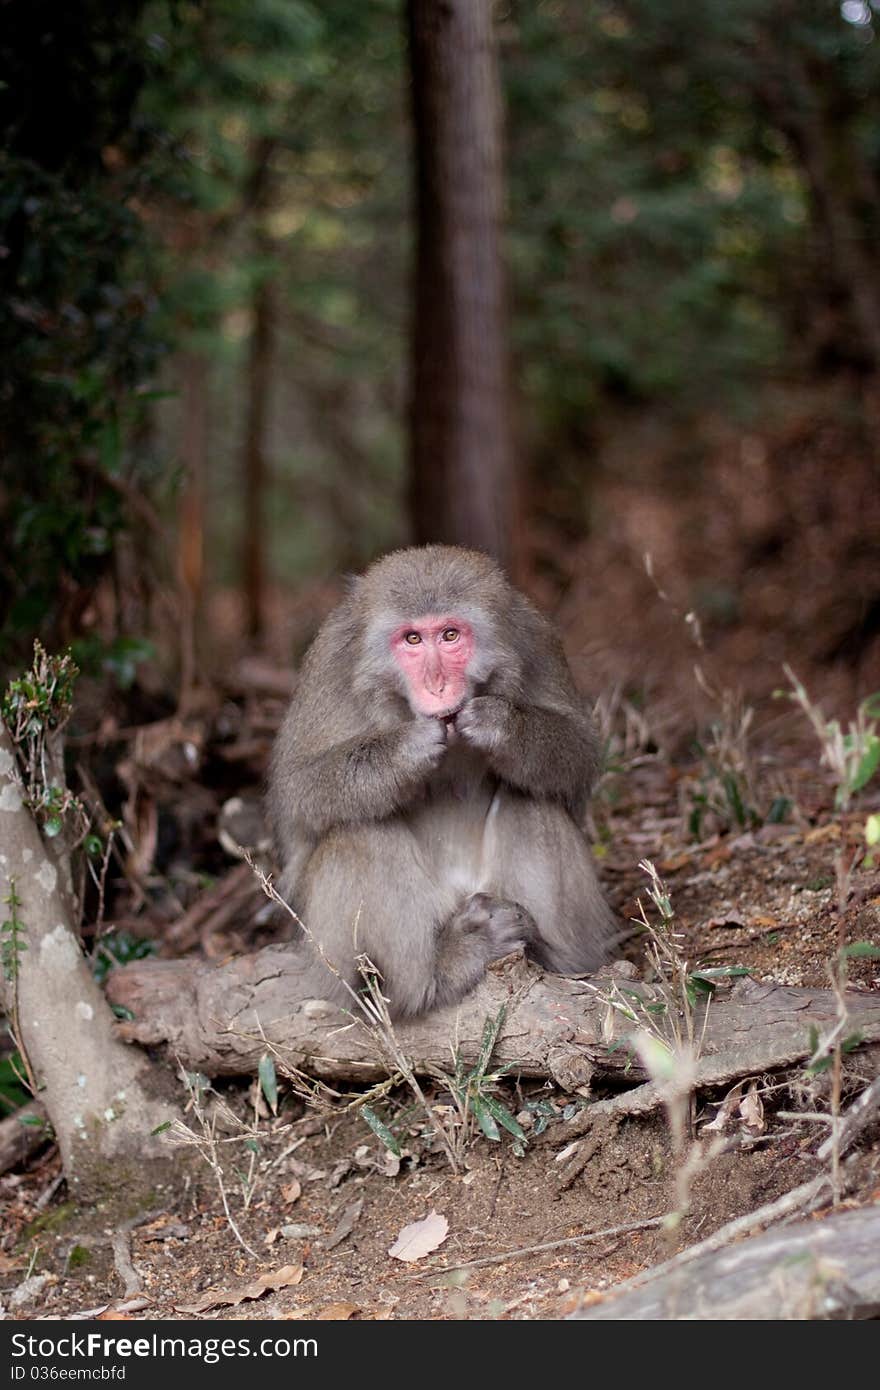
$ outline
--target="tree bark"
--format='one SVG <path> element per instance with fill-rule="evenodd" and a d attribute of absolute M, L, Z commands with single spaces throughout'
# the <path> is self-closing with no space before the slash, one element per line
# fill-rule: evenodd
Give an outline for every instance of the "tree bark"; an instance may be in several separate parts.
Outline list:
<path fill-rule="evenodd" d="M 273 303 L 272 284 L 267 265 L 272 249 L 264 222 L 271 202 L 271 161 L 275 142 L 265 137 L 256 144 L 250 181 L 250 200 L 254 222 L 253 254 L 257 263 L 252 300 L 252 327 L 247 367 L 247 407 L 245 437 L 242 458 L 243 484 L 243 519 L 242 558 L 246 631 L 249 638 L 256 639 L 262 634 L 267 542 L 265 519 L 265 497 L 267 474 L 265 451 L 272 367 Z"/>
<path fill-rule="evenodd" d="M 206 464 L 208 453 L 208 365 L 203 355 L 191 352 L 184 355 L 182 366 L 182 400 L 183 422 L 181 451 L 184 471 L 184 482 L 180 510 L 178 545 L 178 563 L 182 600 L 180 704 L 185 710 L 197 684 L 198 654 L 197 635 L 202 602 L 204 570 L 204 500 Z"/>
<path fill-rule="evenodd" d="M 416 252 L 414 310 L 411 344 L 410 497 L 413 530 L 417 541 L 457 543 L 488 551 L 504 562 L 510 561 L 516 509 L 516 479 L 510 413 L 501 235 L 502 184 L 501 105 L 489 0 L 407 0 L 416 170 Z"/>
<path fill-rule="evenodd" d="M 323 1001 L 304 1000 L 298 988 L 298 955 L 291 947 L 271 946 L 218 967 L 191 960 L 139 962 L 114 971 L 107 985 L 110 999 L 131 1011 L 134 1020 L 120 1025 L 123 1037 L 146 1045 L 165 1044 L 186 1066 L 212 1075 L 253 1073 L 269 1042 L 288 1066 L 327 1079 L 373 1081 L 388 1074 L 375 1038 L 361 1020 Z M 552 1076 L 565 1090 L 588 1084 L 592 1077 L 647 1083 L 632 1092 L 635 1110 L 651 1110 L 662 1104 L 662 1094 L 624 1047 L 608 1051 L 605 1004 L 580 981 L 547 974 L 518 957 L 491 967 L 484 980 L 458 1007 L 441 1009 L 394 1029 L 401 1049 L 421 1074 L 450 1068 L 450 1039 L 455 1039 L 466 1066 L 477 1059 L 485 1020 L 506 1006 L 505 1022 L 493 1058 L 526 1076 Z M 781 988 L 746 980 L 711 1004 L 696 1080 L 698 1085 L 720 1085 L 741 1076 L 795 1063 L 811 1053 L 810 1027 L 822 1030 L 837 1019 L 832 991 Z M 867 1041 L 880 1038 L 880 998 L 854 993 L 846 997 L 853 1028 Z M 865 1058 L 865 1072 L 876 1074 L 875 1058 Z"/>
<path fill-rule="evenodd" d="M 14 748 L 5 725 L 0 721 L 0 883 L 6 899 L 12 884 L 22 905 L 14 910 L 8 903 L 2 915 L 8 920 L 14 911 L 22 923 L 22 944 L 0 975 L 4 1008 L 59 1143 L 65 1176 L 73 1194 L 80 1201 L 124 1193 L 127 1200 L 136 1200 L 146 1185 L 173 1169 L 160 1138 L 151 1136 L 151 1131 L 174 1115 L 171 1107 L 157 1098 L 159 1079 L 150 1081 L 151 1063 L 124 1046 L 114 1031 L 114 1018 L 82 952 L 71 923 L 56 864 L 49 854 L 23 798 Z"/>
<path fill-rule="evenodd" d="M 616 1295 L 612 1287 L 600 1302 L 571 1315 L 577 1320 L 872 1320 L 880 1314 L 880 1207 L 872 1206 L 858 1210 L 837 1212 L 820 1222 L 805 1221 L 744 1240 L 730 1248 L 689 1260 L 688 1253 L 642 1277 L 638 1288 Z"/>

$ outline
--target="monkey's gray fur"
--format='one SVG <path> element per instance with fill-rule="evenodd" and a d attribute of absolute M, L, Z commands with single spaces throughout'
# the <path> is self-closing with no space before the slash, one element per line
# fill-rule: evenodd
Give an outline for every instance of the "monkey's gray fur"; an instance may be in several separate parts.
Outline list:
<path fill-rule="evenodd" d="M 321 960 L 321 951 L 354 988 L 359 986 L 355 957 L 364 952 L 379 970 L 395 1016 L 412 1016 L 462 997 L 482 976 L 488 963 L 522 944 L 547 969 L 568 975 L 593 971 L 606 959 L 614 933 L 581 824 L 598 765 L 596 734 L 553 627 L 507 580 L 492 560 L 481 554 L 443 545 L 393 552 L 369 568 L 323 625 L 303 662 L 299 685 L 275 744 L 270 769 L 268 809 L 281 869 L 278 890 L 300 916 L 312 941 L 302 939 L 304 994 L 348 1002 L 347 990 Z M 390 654 L 391 632 L 420 615 L 451 613 L 470 623 L 476 640 L 467 699 L 451 723 L 412 713 L 405 681 Z"/>

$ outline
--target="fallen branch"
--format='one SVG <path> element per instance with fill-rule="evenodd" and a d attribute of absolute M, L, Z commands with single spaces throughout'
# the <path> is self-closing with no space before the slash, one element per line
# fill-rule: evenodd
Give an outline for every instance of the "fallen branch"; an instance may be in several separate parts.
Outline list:
<path fill-rule="evenodd" d="M 271 946 L 219 966 L 191 960 L 137 962 L 112 972 L 108 987 L 109 998 L 134 1016 L 119 1027 L 126 1040 L 152 1046 L 163 1044 L 188 1067 L 212 1075 L 253 1073 L 269 1042 L 277 1062 L 324 1079 L 372 1082 L 386 1074 L 367 1026 L 350 1013 L 324 1001 L 303 999 L 298 992 L 298 954 L 291 946 Z M 450 1040 L 454 1038 L 466 1066 L 477 1059 L 485 1020 L 506 1005 L 506 1019 L 493 1056 L 498 1064 L 509 1063 L 523 1076 L 548 1076 L 568 1091 L 588 1085 L 592 1077 L 631 1083 L 646 1081 L 645 1071 L 625 1046 L 609 1051 L 605 1006 L 583 982 L 547 974 L 518 956 L 495 964 L 478 987 L 457 1007 L 438 1010 L 417 1021 L 395 1025 L 399 1045 L 420 1075 L 448 1067 Z M 709 1013 L 698 1072 L 698 1085 L 721 1085 L 743 1076 L 793 1065 L 811 1054 L 810 1030 L 831 1027 L 838 1014 L 833 991 L 787 988 L 745 980 L 715 998 Z M 880 1038 L 880 998 L 854 992 L 846 997 L 852 1027 L 868 1042 Z M 601 1102 L 612 1114 L 615 1108 L 653 1110 L 661 1100 L 650 1082 L 619 1103 Z M 575 1122 L 557 1137 L 577 1137 Z M 702 1028 L 702 1012 L 698 1008 L 696 1027 Z M 616 1022 L 619 1038 L 626 1026 Z"/>
<path fill-rule="evenodd" d="M 876 1258 L 880 1234 L 880 1205 L 836 1213 L 821 1221 L 804 1221 L 748 1239 L 730 1248 L 718 1249 L 719 1239 L 726 1245 L 750 1223 L 765 1222 L 798 1201 L 807 1206 L 817 1198 L 821 1182 L 830 1196 L 830 1180 L 822 1177 L 747 1217 L 727 1225 L 712 1237 L 662 1265 L 610 1291 L 604 1299 L 571 1315 L 576 1320 L 734 1320 L 873 1319 L 880 1313 L 880 1261 Z"/>

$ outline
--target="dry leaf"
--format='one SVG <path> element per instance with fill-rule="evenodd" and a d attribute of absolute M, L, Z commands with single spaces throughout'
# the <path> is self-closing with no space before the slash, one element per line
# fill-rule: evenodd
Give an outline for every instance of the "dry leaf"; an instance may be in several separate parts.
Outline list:
<path fill-rule="evenodd" d="M 724 914 L 711 918 L 707 923 L 707 927 L 711 929 L 724 928 L 740 928 L 746 926 L 742 915 L 735 911 L 731 911 Z"/>
<path fill-rule="evenodd" d="M 322 1243 L 324 1250 L 329 1251 L 339 1244 L 350 1235 L 360 1216 L 363 1205 L 363 1199 L 361 1198 L 350 1204 L 345 1208 L 335 1230 Z"/>
<path fill-rule="evenodd" d="M 355 1313 L 361 1312 L 359 1305 L 343 1302 L 338 1302 L 327 1305 L 315 1314 L 316 1320 L 350 1320 Z"/>
<path fill-rule="evenodd" d="M 189 1305 L 175 1305 L 177 1311 L 187 1313 L 200 1313 L 217 1306 L 236 1306 L 244 1301 L 258 1299 L 269 1291 L 273 1292 L 283 1288 L 298 1285 L 303 1278 L 303 1267 L 301 1263 L 297 1265 L 287 1265 L 275 1271 L 264 1274 L 247 1284 L 229 1291 L 215 1290 L 209 1291 L 194 1303 Z"/>
<path fill-rule="evenodd" d="M 755 1134 L 763 1133 L 766 1128 L 763 1105 L 757 1087 L 757 1083 L 753 1081 L 750 1086 L 749 1090 L 739 1105 L 739 1112 L 747 1128 Z"/>
<path fill-rule="evenodd" d="M 427 1217 L 404 1228 L 388 1252 L 390 1256 L 406 1262 L 412 1262 L 422 1258 L 439 1247 L 447 1237 L 449 1227 L 446 1217 L 433 1211 Z"/>
<path fill-rule="evenodd" d="M 804 836 L 803 843 L 806 845 L 810 845 L 823 842 L 827 840 L 837 840 L 841 838 L 841 826 L 833 821 L 824 825 L 813 828 Z"/>
<path fill-rule="evenodd" d="M 734 1113 L 739 1106 L 741 1101 L 744 1082 L 740 1081 L 733 1086 L 724 1097 L 713 1120 L 701 1126 L 700 1133 L 722 1132 L 731 1122 Z"/>
<path fill-rule="evenodd" d="M 294 1178 L 288 1183 L 281 1187 L 281 1194 L 283 1202 L 287 1205 L 291 1205 L 299 1199 L 302 1193 L 302 1186 L 298 1179 Z"/>

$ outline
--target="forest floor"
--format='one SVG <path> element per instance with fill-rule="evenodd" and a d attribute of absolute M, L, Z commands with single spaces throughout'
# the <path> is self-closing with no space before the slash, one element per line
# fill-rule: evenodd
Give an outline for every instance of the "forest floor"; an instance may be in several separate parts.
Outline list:
<path fill-rule="evenodd" d="M 249 1185 L 241 1180 L 252 1156 L 238 1144 L 226 1162 L 226 1197 L 234 1224 L 259 1258 L 246 1253 L 230 1226 L 216 1180 L 203 1165 L 204 1181 L 187 1181 L 121 1233 L 100 1211 L 79 1212 L 66 1202 L 57 1152 L 51 1148 L 0 1180 L 0 1296 L 10 1318 L 82 1316 L 111 1305 L 107 1316 L 327 1319 L 559 1319 L 614 1285 L 821 1172 L 816 1153 L 827 1126 L 778 1116 L 778 1112 L 827 1110 L 827 1079 L 796 1070 L 753 1079 L 756 1105 L 730 1116 L 727 1148 L 691 1184 L 689 1213 L 674 1234 L 648 1224 L 631 1232 L 616 1229 L 662 1217 L 673 1209 L 676 1171 L 664 1114 L 627 1119 L 607 1134 L 585 1171 L 568 1187 L 561 1186 L 554 1121 L 517 1157 L 510 1136 L 473 1138 L 457 1175 L 439 1150 L 424 1113 L 401 1093 L 388 1099 L 404 1151 L 394 1159 L 344 1099 L 316 1111 L 289 1093 L 274 1118 L 257 1095 L 264 1116 Z M 851 826 L 831 813 L 829 788 L 812 760 L 778 754 L 766 761 L 788 789 L 788 820 L 694 839 L 686 809 L 706 793 L 702 764 L 676 767 L 667 758 L 645 754 L 607 781 L 597 804 L 599 869 L 621 921 L 632 918 L 647 883 L 638 861 L 650 857 L 668 885 L 689 963 L 747 966 L 757 980 L 824 989 L 839 939 L 833 860 L 842 834 L 858 835 L 866 810 L 853 813 Z M 880 940 L 880 866 L 854 872 L 844 924 L 845 941 Z M 388 1254 L 402 1228 L 434 1212 L 449 1224 L 439 1248 L 408 1265 Z M 852 1170 L 849 1203 L 880 1200 L 880 1124 L 865 1137 Z M 513 1078 L 500 1083 L 499 1098 L 521 1115 L 530 1101 L 551 1101 L 555 1117 L 581 1098 Z M 244 1082 L 225 1082 L 217 1088 L 233 1111 L 253 1114 L 255 1091 Z M 880 990 L 877 959 L 853 959 L 849 985 L 858 990 Z M 726 1088 L 699 1096 L 696 1129 L 715 1116 Z M 635 937 L 624 951 L 638 966 L 644 963 L 643 941 Z M 435 1086 L 428 1103 L 444 1108 L 448 1098 Z M 555 1245 L 592 1232 L 607 1232 L 595 1240 Z"/>

